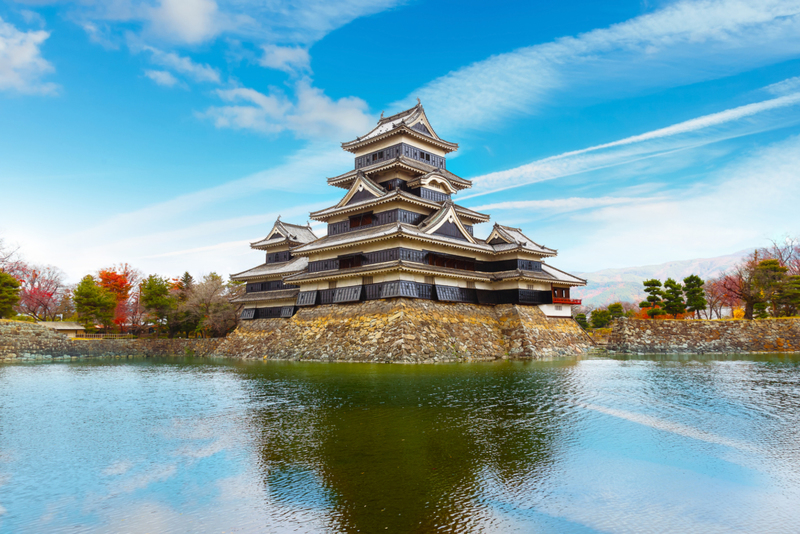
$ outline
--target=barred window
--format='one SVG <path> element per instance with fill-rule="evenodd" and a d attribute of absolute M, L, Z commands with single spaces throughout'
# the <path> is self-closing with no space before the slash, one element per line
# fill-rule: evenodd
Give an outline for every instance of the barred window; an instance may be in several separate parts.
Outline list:
<path fill-rule="evenodd" d="M 337 281 L 333 280 L 328 282 L 328 289 L 335 289 L 337 286 Z"/>

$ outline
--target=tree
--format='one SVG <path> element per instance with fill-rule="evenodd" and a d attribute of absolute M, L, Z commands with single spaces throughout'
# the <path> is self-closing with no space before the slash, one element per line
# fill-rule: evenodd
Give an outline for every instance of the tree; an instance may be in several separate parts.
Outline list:
<path fill-rule="evenodd" d="M 6 242 L 0 237 L 0 271 L 7 273 L 14 277 L 18 280 L 21 279 L 23 271 L 26 266 L 19 256 L 18 251 L 18 247 L 12 247 L 6 244 Z"/>
<path fill-rule="evenodd" d="M 587 320 L 586 315 L 582 313 L 580 313 L 575 316 L 575 320 L 584 330 L 588 330 L 589 326 L 589 324 Z"/>
<path fill-rule="evenodd" d="M 756 250 L 743 261 L 736 265 L 729 274 L 725 275 L 723 279 L 723 286 L 730 299 L 740 301 L 744 306 L 744 319 L 753 319 L 755 303 L 761 302 L 761 295 L 755 283 L 756 269 L 759 262 L 763 259 L 761 251 Z"/>
<path fill-rule="evenodd" d="M 116 307 L 116 298 L 111 292 L 99 286 L 93 276 L 87 274 L 76 287 L 73 293 L 73 300 L 79 320 L 89 329 L 93 328 L 95 324 L 99 323 L 105 328 L 109 328 L 113 323 L 114 315 L 114 311 Z"/>
<path fill-rule="evenodd" d="M 177 306 L 176 300 L 170 292 L 170 285 L 167 280 L 157 275 L 151 275 L 140 284 L 140 300 L 151 321 L 157 324 L 163 329 L 167 328 L 167 320 L 168 316 Z"/>
<path fill-rule="evenodd" d="M 100 285 L 114 294 L 117 304 L 115 311 L 114 323 L 121 329 L 129 325 L 134 300 L 138 300 L 138 295 L 134 295 L 133 288 L 138 286 L 142 278 L 142 273 L 125 262 L 99 271 L 98 276 Z"/>
<path fill-rule="evenodd" d="M 662 298 L 663 294 L 661 289 L 662 285 L 660 281 L 656 279 L 651 279 L 643 282 L 645 288 L 644 290 L 648 295 L 645 301 L 643 301 L 639 304 L 640 308 L 647 308 L 646 314 L 652 318 L 663 314 L 666 312 L 660 308 L 663 304 Z"/>
<path fill-rule="evenodd" d="M 608 312 L 612 321 L 625 316 L 625 311 L 621 302 L 615 302 L 617 303 L 610 304 L 607 309 Z"/>
<path fill-rule="evenodd" d="M 201 282 L 196 284 L 187 303 L 188 308 L 194 316 L 199 319 L 199 330 L 205 335 L 216 337 L 224 336 L 238 325 L 240 306 L 234 304 L 230 301 L 241 292 L 241 284 L 231 282 L 225 283 L 220 276 L 213 272 L 205 276 Z"/>
<path fill-rule="evenodd" d="M 611 316 L 608 310 L 596 310 L 592 312 L 590 318 L 591 326 L 594 328 L 602 328 L 606 327 L 610 324 L 611 320 Z"/>
<path fill-rule="evenodd" d="M 0 318 L 6 318 L 15 316 L 14 307 L 19 303 L 19 293 L 20 285 L 17 279 L 7 273 L 0 271 Z"/>
<path fill-rule="evenodd" d="M 64 281 L 64 273 L 56 267 L 47 265 L 42 266 L 25 265 L 19 268 L 21 273 L 20 283 L 21 287 L 19 308 L 21 313 L 29 316 L 37 320 L 55 320 L 56 311 L 66 288 Z"/>
<path fill-rule="evenodd" d="M 683 296 L 683 286 L 670 277 L 664 282 L 663 301 L 663 307 L 665 312 L 671 315 L 676 319 L 678 315 L 686 312 L 686 305 Z"/>
<path fill-rule="evenodd" d="M 781 305 L 780 298 L 787 280 L 787 268 L 781 264 L 779 260 L 775 259 L 766 259 L 761 261 L 757 264 L 753 278 L 754 285 L 759 294 L 759 301 L 754 305 L 755 309 L 759 311 L 759 318 L 765 318 L 769 314 L 775 317 L 781 316 Z"/>
<path fill-rule="evenodd" d="M 699 312 L 707 309 L 708 303 L 705 297 L 704 282 L 699 276 L 693 274 L 683 279 L 684 284 L 683 291 L 685 296 L 686 310 L 693 313 L 695 318 L 699 318 Z"/>

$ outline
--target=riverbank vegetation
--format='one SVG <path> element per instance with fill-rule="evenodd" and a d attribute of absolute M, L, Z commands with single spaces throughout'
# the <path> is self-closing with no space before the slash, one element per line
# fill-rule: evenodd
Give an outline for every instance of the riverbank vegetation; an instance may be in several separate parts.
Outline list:
<path fill-rule="evenodd" d="M 84 325 L 88 331 L 119 332 L 135 334 L 164 335 L 170 337 L 222 337 L 237 327 L 241 306 L 230 302 L 244 291 L 242 283 L 225 280 L 216 273 L 211 273 L 196 281 L 187 271 L 181 277 L 169 278 L 155 273 L 145 277 L 142 272 L 125 263 L 100 269 L 83 277 L 77 285 L 72 286 L 66 283 L 64 274 L 58 267 L 33 265 L 25 261 L 17 250 L 7 245 L 0 238 L 0 317 L 42 321 L 75 321 Z"/>

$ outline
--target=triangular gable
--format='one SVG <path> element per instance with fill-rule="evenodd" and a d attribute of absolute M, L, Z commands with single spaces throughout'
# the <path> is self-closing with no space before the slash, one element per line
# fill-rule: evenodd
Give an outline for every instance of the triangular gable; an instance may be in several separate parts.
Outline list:
<path fill-rule="evenodd" d="M 411 118 L 411 120 L 406 120 L 406 124 L 412 129 L 437 140 L 441 140 L 434 130 L 429 121 L 421 104 L 422 103 L 418 103 L 418 113 L 416 117 Z"/>
<path fill-rule="evenodd" d="M 486 242 L 492 245 L 495 245 L 503 243 L 510 244 L 516 244 L 515 240 L 510 236 L 497 224 L 495 224 L 492 231 L 488 237 L 487 236 Z"/>
<path fill-rule="evenodd" d="M 452 201 L 447 201 L 440 210 L 421 223 L 419 227 L 424 233 L 440 235 L 447 237 L 462 238 L 471 243 L 475 244 L 476 242 L 473 236 L 468 232 L 459 218 Z"/>
<path fill-rule="evenodd" d="M 377 184 L 367 177 L 364 173 L 359 171 L 354 181 L 345 197 L 338 203 L 336 207 L 341 207 L 365 200 L 370 200 L 384 196 L 387 192 L 383 187 Z"/>

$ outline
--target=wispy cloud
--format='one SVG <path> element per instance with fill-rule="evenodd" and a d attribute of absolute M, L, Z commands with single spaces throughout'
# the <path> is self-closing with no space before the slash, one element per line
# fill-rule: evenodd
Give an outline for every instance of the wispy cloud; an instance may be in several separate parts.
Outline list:
<path fill-rule="evenodd" d="M 734 122 L 763 113 L 800 104 L 800 93 L 793 93 L 785 96 L 745 105 L 700 117 L 638 135 L 632 136 L 612 142 L 564 153 L 546 158 L 512 169 L 493 173 L 473 178 L 474 188 L 466 198 L 487 194 L 510 188 L 628 163 L 644 158 L 727 138 L 731 136 L 715 132 L 702 139 L 691 137 L 681 137 L 676 142 L 668 144 L 645 145 L 648 141 L 656 141 L 688 134 Z M 782 117 L 775 126 L 784 124 L 788 117 Z M 609 150 L 622 149 L 635 145 L 643 145 L 634 149 L 626 150 Z"/>
<path fill-rule="evenodd" d="M 20 31 L 14 26 L 0 18 L 0 91 L 5 90 L 27 93 L 52 94 L 56 92 L 58 87 L 52 83 L 41 81 L 44 76 L 54 71 L 53 66 L 41 56 L 41 46 L 50 36 L 49 32 L 43 30 L 31 31 Z"/>
<path fill-rule="evenodd" d="M 249 88 L 224 89 L 216 91 L 217 96 L 232 105 L 209 107 L 200 117 L 212 120 L 218 128 L 245 129 L 268 133 L 289 131 L 299 138 L 324 138 L 334 140 L 352 137 L 369 130 L 373 120 L 369 114 L 367 103 L 357 97 L 346 97 L 334 101 L 319 89 L 312 86 L 308 80 L 302 80 L 295 85 L 295 101 L 290 100 L 282 91 L 274 90 L 268 95 Z"/>
<path fill-rule="evenodd" d="M 772 94 L 783 95 L 800 91 L 800 77 L 793 77 L 768 86 L 764 89 Z"/>
<path fill-rule="evenodd" d="M 706 0 L 702 1 L 681 1 L 650 14 L 640 16 L 616 25 L 495 56 L 454 71 L 427 84 L 393 107 L 401 107 L 419 96 L 431 111 L 432 120 L 450 130 L 482 128 L 521 113 L 531 113 L 554 98 L 590 99 L 615 98 L 656 87 L 670 87 L 724 76 L 756 66 L 794 57 L 800 50 L 800 0 Z"/>
<path fill-rule="evenodd" d="M 166 52 L 151 46 L 144 45 L 140 49 L 150 53 L 152 62 L 156 64 L 170 69 L 186 76 L 197 82 L 203 82 L 220 83 L 220 76 L 218 71 L 209 65 L 196 63 L 187 57 L 181 56 L 173 52 Z M 135 43 L 131 48 L 137 50 Z"/>
<path fill-rule="evenodd" d="M 538 200 L 509 201 L 483 205 L 472 208 L 478 211 L 507 210 L 543 210 L 563 212 L 581 210 L 623 204 L 653 200 L 654 197 L 613 197 L 606 196 L 602 197 L 591 198 L 583 197 L 573 197 L 556 199 Z"/>
<path fill-rule="evenodd" d="M 172 87 L 178 84 L 179 80 L 173 76 L 170 72 L 166 71 L 152 70 L 145 70 L 144 72 L 145 76 L 149 78 L 159 85 L 167 87 Z"/>
<path fill-rule="evenodd" d="M 725 254 L 764 242 L 769 238 L 782 235 L 796 235 L 800 229 L 800 213 L 797 209 L 797 200 L 800 196 L 800 137 L 796 136 L 742 156 L 707 177 L 704 183 L 673 191 L 656 199 L 644 199 L 640 202 L 609 206 L 575 214 L 568 222 L 561 222 L 566 233 L 581 229 L 580 238 L 568 249 L 562 251 L 562 263 L 579 270 L 594 270 L 598 268 L 661 263 L 665 261 Z"/>
<path fill-rule="evenodd" d="M 307 49 L 300 47 L 294 47 L 271 45 L 262 45 L 263 55 L 259 60 L 259 65 L 269 68 L 280 70 L 289 73 L 305 72 L 310 71 L 310 56 Z"/>

